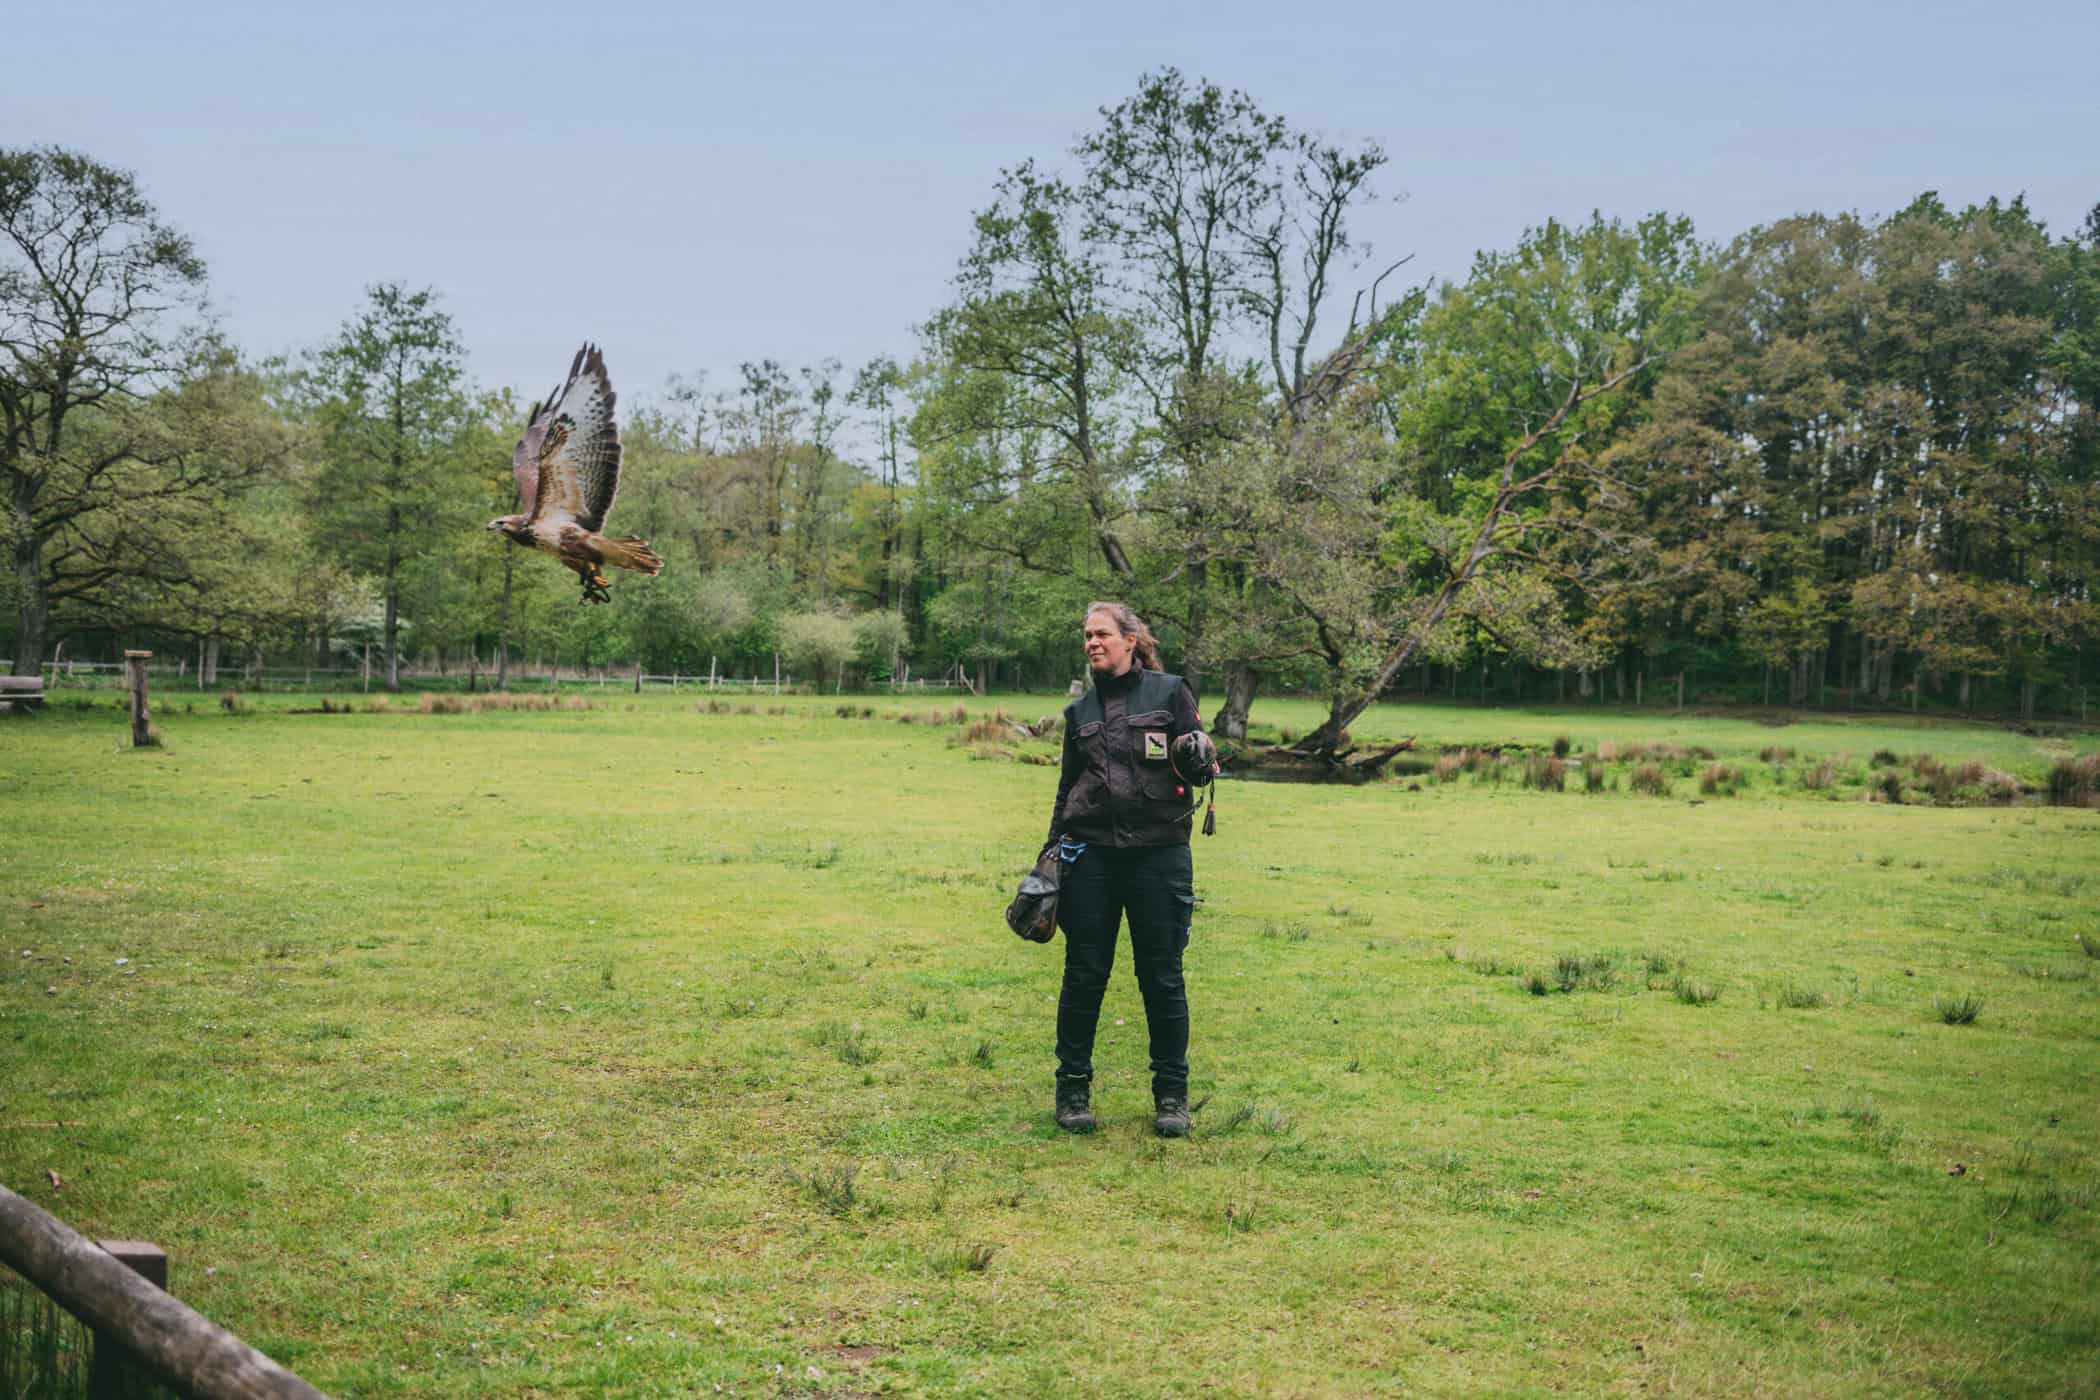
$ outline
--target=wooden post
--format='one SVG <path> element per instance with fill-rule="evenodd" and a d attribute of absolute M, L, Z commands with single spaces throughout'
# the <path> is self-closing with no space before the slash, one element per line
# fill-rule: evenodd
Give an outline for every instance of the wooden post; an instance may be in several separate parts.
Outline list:
<path fill-rule="evenodd" d="M 139 1361 L 184 1392 L 230 1400 L 325 1400 L 317 1389 L 141 1277 L 37 1205 L 0 1186 L 0 1263 L 4 1263 L 98 1332 L 126 1337 Z"/>
<path fill-rule="evenodd" d="M 711 691 L 716 688 L 717 680 L 716 656 L 711 653 L 708 677 L 708 684 Z"/>
<path fill-rule="evenodd" d="M 633 690 L 635 694 L 641 693 L 643 668 L 640 660 L 635 663 L 635 669 L 633 685 Z"/>
<path fill-rule="evenodd" d="M 90 1400 L 124 1400 L 144 1392 L 153 1379 L 151 1371 L 113 1333 L 97 1328 L 93 1334 L 93 1349 L 90 1362 L 89 1391 Z M 169 1288 L 166 1252 L 151 1243 L 131 1241 L 96 1241 L 98 1247 L 162 1292 Z"/>
<path fill-rule="evenodd" d="M 363 667 L 362 688 L 365 693 L 369 693 L 371 661 L 371 644 L 369 640 L 364 644 L 363 659 Z"/>
<path fill-rule="evenodd" d="M 129 672 L 131 697 L 132 740 L 134 747 L 150 746 L 152 742 L 150 733 L 148 703 L 147 662 L 154 653 L 138 650 L 126 650 L 124 654 Z"/>

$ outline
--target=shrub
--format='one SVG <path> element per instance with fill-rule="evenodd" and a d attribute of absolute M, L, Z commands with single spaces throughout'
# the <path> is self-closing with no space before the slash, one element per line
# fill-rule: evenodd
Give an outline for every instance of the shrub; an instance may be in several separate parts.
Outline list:
<path fill-rule="evenodd" d="M 1611 740 L 1602 740 L 1596 747 L 1596 757 L 1602 762 L 1616 762 L 1620 756 L 1620 750 L 1618 744 Z"/>
<path fill-rule="evenodd" d="M 1782 764 L 1791 760 L 1794 756 L 1794 750 L 1788 747 L 1773 745 L 1761 749 L 1759 756 L 1761 761 L 1771 764 Z"/>
<path fill-rule="evenodd" d="M 1670 780 L 1658 765 L 1644 762 L 1635 768 L 1630 779 L 1630 785 L 1633 791 L 1646 795 L 1659 797 L 1667 795 L 1670 790 Z"/>
<path fill-rule="evenodd" d="M 1819 791 L 1833 788 L 1837 778 L 1837 766 L 1829 760 L 1821 760 L 1812 765 L 1805 765 L 1796 773 L 1796 783 L 1805 790 Z"/>
<path fill-rule="evenodd" d="M 1552 745 L 1553 757 L 1565 759 L 1571 751 L 1572 745 L 1569 736 L 1561 735 L 1555 738 Z"/>
<path fill-rule="evenodd" d="M 1900 762 L 1898 756 L 1888 749 L 1879 749 L 1873 753 L 1870 763 L 1873 768 L 1880 768 L 1894 766 Z"/>
<path fill-rule="evenodd" d="M 1871 790 L 1879 795 L 1886 802 L 1899 805 L 1903 802 L 1903 787 L 1900 772 L 1893 769 L 1884 769 L 1876 780 Z"/>
<path fill-rule="evenodd" d="M 1463 752 L 1445 752 L 1438 757 L 1433 768 L 1434 780 L 1440 783 L 1449 783 L 1455 781 L 1465 766 Z"/>
<path fill-rule="evenodd" d="M 1584 787 L 1585 793 L 1595 793 L 1607 790 L 1607 773 L 1600 762 L 1593 762 L 1582 765 Z"/>
<path fill-rule="evenodd" d="M 1993 770 L 1986 773 L 1982 783 L 1987 799 L 1995 805 L 2008 805 L 2018 798 L 2022 790 L 2019 781 L 2010 775 Z"/>
<path fill-rule="evenodd" d="M 1685 756 L 1692 760 L 1703 762 L 1713 762 L 1717 756 L 1713 750 L 1701 745 L 1695 745 L 1685 752 Z"/>

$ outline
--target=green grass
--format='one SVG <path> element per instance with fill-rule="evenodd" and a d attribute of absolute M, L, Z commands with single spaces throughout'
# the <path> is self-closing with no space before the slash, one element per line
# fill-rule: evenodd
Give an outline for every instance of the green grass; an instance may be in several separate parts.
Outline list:
<path fill-rule="evenodd" d="M 999 915 L 1043 834 L 1054 740 L 966 742 L 922 700 L 844 719 L 830 697 L 754 701 L 749 715 L 612 689 L 585 711 L 288 715 L 297 697 L 259 696 L 244 715 L 164 697 L 161 750 L 130 752 L 110 706 L 0 721 L 0 1179 L 97 1236 L 153 1239 L 171 1252 L 176 1293 L 337 1395 L 803 1393 L 1606 1393 L 2091 1393 L 2100 1382 L 2099 978 L 2051 975 L 2099 945 L 2100 812 L 2067 808 L 1893 805 L 1770 783 L 1767 769 L 1880 748 L 1980 761 L 2033 782 L 2088 739 L 2035 740 L 1997 730 L 1808 722 L 1788 727 L 1585 711 L 1374 710 L 1358 741 L 1416 733 L 1425 747 L 1569 741 L 1575 763 L 1604 739 L 1710 748 L 1664 797 L 1405 775 L 1357 789 L 1228 781 L 1196 858 L 1201 904 L 1188 957 L 1197 1116 L 1188 1142 L 1150 1136 L 1143 1012 L 1124 958 L 1102 1016 L 1097 1135 L 1072 1139 L 1049 1123 L 1059 951 L 1014 940 Z M 1745 771 L 1735 797 L 1698 795 L 1708 761 Z M 1315 706 L 1261 701 L 1256 718 L 1305 730 Z M 1973 1025 L 1942 1026 L 1936 1002 L 1987 1003 Z M 998 697 L 1017 718 L 1056 713 L 1053 697 Z"/>

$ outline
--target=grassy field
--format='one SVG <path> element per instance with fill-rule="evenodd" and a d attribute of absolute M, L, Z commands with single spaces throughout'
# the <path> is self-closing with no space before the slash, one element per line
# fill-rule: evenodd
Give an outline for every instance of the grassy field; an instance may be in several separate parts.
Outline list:
<path fill-rule="evenodd" d="M 1785 727 L 1661 712 L 1390 707 L 1364 717 L 1358 735 L 1457 745 L 1650 745 L 1669 795 L 1636 796 L 1620 762 L 1605 793 L 1418 771 L 1359 788 L 1228 781 L 1196 857 L 1201 907 L 1189 956 L 1197 1130 L 1186 1143 L 1149 1136 L 1142 1007 L 1120 968 L 1101 1025 L 1098 1136 L 1074 1140 L 1050 1127 L 1051 1033 L 1061 951 L 1015 941 L 999 913 L 1040 840 L 1055 780 L 1050 742 L 970 745 L 920 703 L 842 719 L 829 698 L 734 714 L 613 690 L 556 712 L 291 714 L 277 695 L 243 715 L 175 694 L 156 710 L 166 747 L 132 752 L 110 698 L 0 722 L 0 1179 L 95 1235 L 154 1239 L 171 1251 L 177 1293 L 334 1393 L 349 1395 L 1018 1394 L 2094 1394 L 2100 1381 L 2100 811 L 2029 805 L 1949 807 L 1862 801 L 1881 779 L 1871 754 L 1973 761 L 2032 784 L 2095 740 L 1896 721 L 1807 720 Z M 1315 721 L 1309 702 L 1261 702 L 1269 731 Z M 1741 769 L 1738 796 L 1698 793 L 1710 762 Z M 1805 792 L 1797 773 L 1824 758 L 1843 776 Z M 1005 697 L 1027 719 L 1061 702 Z"/>

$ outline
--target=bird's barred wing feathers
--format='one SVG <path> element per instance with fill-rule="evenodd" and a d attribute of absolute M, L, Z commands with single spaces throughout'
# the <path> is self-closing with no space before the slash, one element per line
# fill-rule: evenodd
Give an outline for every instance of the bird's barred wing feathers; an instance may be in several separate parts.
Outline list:
<path fill-rule="evenodd" d="M 599 350 L 587 343 L 577 354 L 568 381 L 548 413 L 538 459 L 537 518 L 555 512 L 570 514 L 580 528 L 593 533 L 601 529 L 615 499 L 622 451 L 614 414 L 616 399 Z"/>
<path fill-rule="evenodd" d="M 526 431 L 514 447 L 512 466 L 514 483 L 519 499 L 519 510 L 529 518 L 535 516 L 540 470 L 539 461 L 553 404 L 559 391 L 558 386 L 543 399 L 535 402 L 528 414 Z"/>

